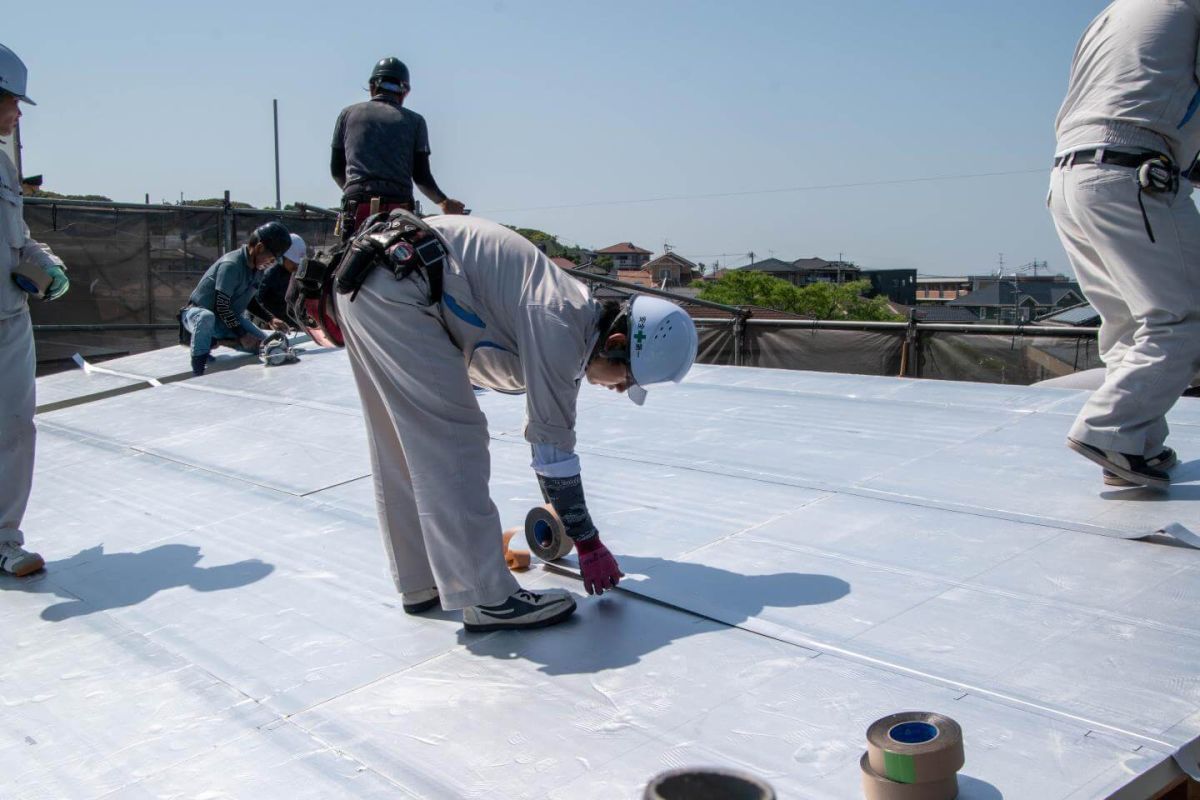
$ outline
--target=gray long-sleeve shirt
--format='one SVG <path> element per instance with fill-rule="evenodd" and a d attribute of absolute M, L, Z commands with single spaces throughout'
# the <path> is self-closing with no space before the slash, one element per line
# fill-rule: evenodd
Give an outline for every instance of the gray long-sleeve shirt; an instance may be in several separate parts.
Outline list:
<path fill-rule="evenodd" d="M 52 266 L 62 266 L 61 260 L 46 246 L 31 239 L 23 217 L 23 202 L 15 166 L 6 154 L 0 152 L 0 319 L 7 319 L 27 312 L 29 295 L 18 287 L 12 279 L 12 271 L 21 263 L 33 264 L 45 270 Z"/>
<path fill-rule="evenodd" d="M 526 440 L 535 446 L 550 445 L 566 460 L 575 452 L 576 403 L 582 374 L 597 338 L 601 307 L 584 285 L 558 267 L 521 235 L 495 222 L 468 216 L 446 215 L 425 219 L 447 245 L 450 260 L 445 269 L 442 315 L 453 341 L 462 351 L 473 384 L 507 392 L 526 392 Z"/>
<path fill-rule="evenodd" d="M 1074 54 L 1067 94 L 1056 121 L 1057 154 L 1100 145 L 1128 146 L 1166 153 L 1186 169 L 1200 150 L 1200 79 L 1196 76 L 1200 62 L 1200 0 L 1115 0 L 1095 18 L 1083 35 Z"/>

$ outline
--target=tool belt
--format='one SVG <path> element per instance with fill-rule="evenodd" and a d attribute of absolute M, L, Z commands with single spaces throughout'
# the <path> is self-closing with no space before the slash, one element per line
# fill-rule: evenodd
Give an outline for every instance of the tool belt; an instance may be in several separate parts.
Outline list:
<path fill-rule="evenodd" d="M 1179 189 L 1181 176 L 1190 179 L 1195 167 L 1185 173 L 1166 155 L 1148 150 L 1135 153 L 1117 151 L 1106 148 L 1094 148 L 1076 151 L 1055 158 L 1054 164 L 1056 168 L 1072 166 L 1079 163 L 1109 164 L 1135 170 L 1134 177 L 1137 188 L 1137 200 L 1146 232 L 1152 244 L 1156 240 L 1144 202 L 1143 195 L 1176 194 Z"/>
<path fill-rule="evenodd" d="M 339 295 L 349 294 L 351 303 L 372 269 L 379 266 L 389 270 L 399 280 L 409 277 L 416 270 L 423 270 L 430 289 L 430 304 L 436 304 L 442 299 L 443 270 L 446 257 L 445 247 L 431 227 L 418 217 L 404 210 L 395 210 L 386 216 L 378 214 L 365 220 L 362 230 L 352 240 L 334 273 L 335 289 Z"/>
<path fill-rule="evenodd" d="M 379 213 L 388 213 L 397 209 L 415 212 L 415 203 L 413 199 L 389 196 L 379 196 L 367 194 L 356 194 L 344 198 L 335 233 L 345 241 L 350 238 L 367 218 Z"/>

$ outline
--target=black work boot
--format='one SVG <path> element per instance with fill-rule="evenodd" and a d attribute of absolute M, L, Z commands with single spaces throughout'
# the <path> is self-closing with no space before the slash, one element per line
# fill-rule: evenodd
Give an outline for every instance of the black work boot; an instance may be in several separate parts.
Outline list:
<path fill-rule="evenodd" d="M 191 367 L 194 376 L 202 376 L 205 372 L 208 360 L 208 356 L 207 355 L 193 356 L 191 358 Z"/>

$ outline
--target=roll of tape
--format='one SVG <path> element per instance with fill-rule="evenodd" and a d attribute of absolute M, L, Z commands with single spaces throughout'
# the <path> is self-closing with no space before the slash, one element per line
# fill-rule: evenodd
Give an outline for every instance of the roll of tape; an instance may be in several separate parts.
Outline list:
<path fill-rule="evenodd" d="M 38 267 L 28 264 L 20 263 L 13 267 L 11 274 L 13 280 L 22 290 L 38 299 L 43 299 L 52 282 L 51 277 Z"/>
<path fill-rule="evenodd" d="M 958 794 L 957 774 L 953 774 L 938 781 L 908 784 L 890 780 L 877 773 L 871 766 L 868 753 L 864 753 L 860 760 L 863 790 L 866 800 L 955 800 Z"/>
<path fill-rule="evenodd" d="M 893 714 L 876 721 L 869 727 L 867 734 L 869 763 L 875 773 L 891 781 L 903 784 L 923 784 L 940 781 L 955 775 L 965 762 L 961 728 L 954 720 L 941 714 L 915 711 Z"/>
<path fill-rule="evenodd" d="M 547 505 L 535 507 L 528 512 L 525 522 L 525 534 L 527 542 L 533 554 L 543 561 L 555 561 L 570 553 L 574 543 L 567 535 L 563 524 L 551 505 Z"/>

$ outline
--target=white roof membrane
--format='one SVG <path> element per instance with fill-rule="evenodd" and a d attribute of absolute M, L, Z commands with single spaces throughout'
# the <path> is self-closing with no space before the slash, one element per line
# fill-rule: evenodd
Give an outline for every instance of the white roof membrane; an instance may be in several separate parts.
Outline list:
<path fill-rule="evenodd" d="M 1184 459 L 1169 495 L 1104 490 L 1097 468 L 1063 448 L 1063 436 L 1085 395 L 1077 391 L 701 366 L 680 386 L 656 387 L 644 409 L 586 385 L 580 397 L 579 445 L 592 515 L 629 577 L 615 595 L 583 599 L 572 622 L 534 633 L 466 635 L 454 613 L 405 616 L 391 582 L 376 522 L 363 425 L 344 353 L 309 350 L 298 365 L 269 369 L 241 360 L 199 379 L 152 385 L 177 375 L 186 358 L 178 347 L 40 380 L 38 473 L 25 531 L 50 568 L 31 579 L 0 578 L 6 646 L 0 664 L 0 796 L 23 798 L 278 797 L 633 798 L 657 771 L 698 763 L 747 769 L 770 781 L 782 797 L 860 797 L 858 763 L 870 721 L 897 710 L 924 709 L 947 713 L 963 725 L 967 758 L 960 782 L 963 799 L 1145 797 L 1197 762 L 1191 750 L 1200 732 L 1200 553 L 1154 531 L 1200 531 L 1196 489 L 1200 404 L 1183 399 L 1171 417 L 1173 444 Z M 508 526 L 541 501 L 522 439 L 523 399 L 481 394 L 492 432 L 492 495 Z M 539 567 L 518 577 L 525 585 L 582 588 L 571 575 Z"/>

